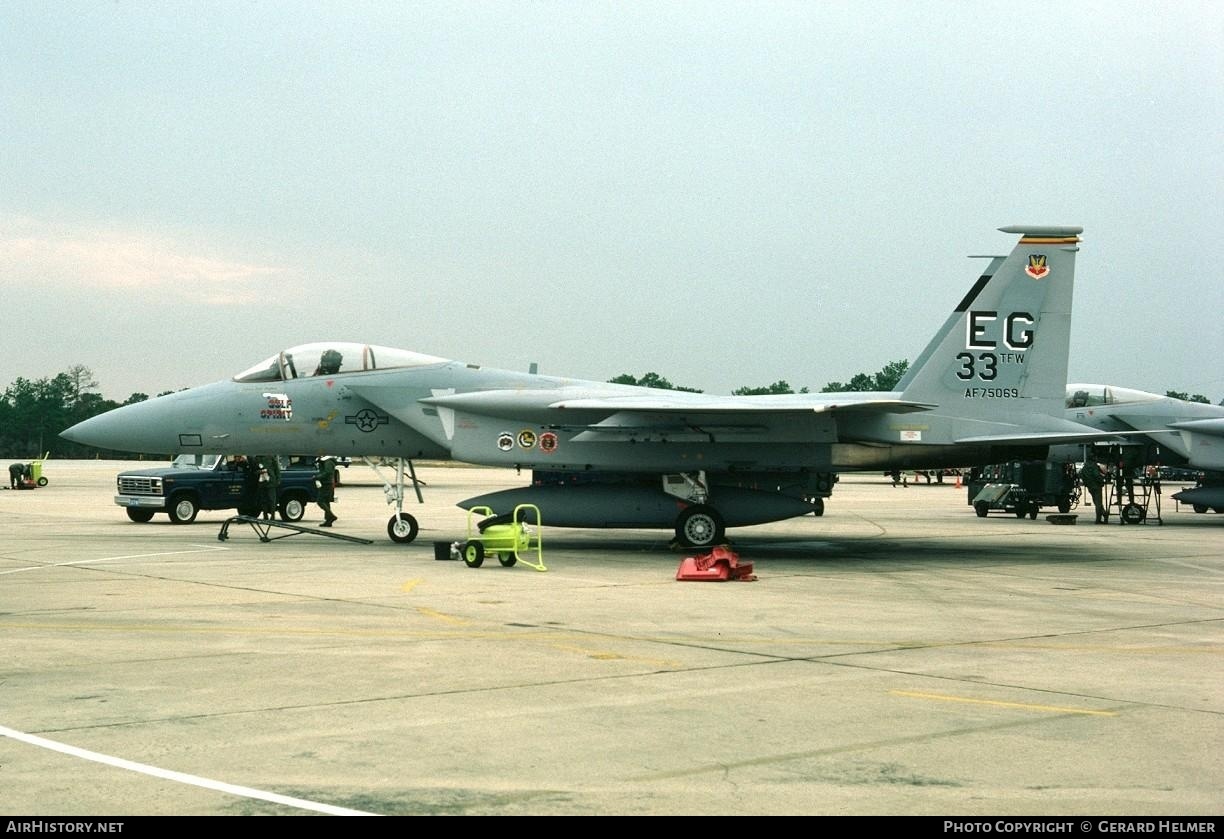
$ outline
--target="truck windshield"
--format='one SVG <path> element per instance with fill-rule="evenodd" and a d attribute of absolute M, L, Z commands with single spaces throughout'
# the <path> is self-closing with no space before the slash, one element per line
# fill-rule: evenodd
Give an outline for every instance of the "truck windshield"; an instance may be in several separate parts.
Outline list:
<path fill-rule="evenodd" d="M 221 455 L 211 454 L 180 454 L 175 457 L 172 462 L 172 467 L 186 469 L 195 468 L 203 470 L 214 470 Z"/>

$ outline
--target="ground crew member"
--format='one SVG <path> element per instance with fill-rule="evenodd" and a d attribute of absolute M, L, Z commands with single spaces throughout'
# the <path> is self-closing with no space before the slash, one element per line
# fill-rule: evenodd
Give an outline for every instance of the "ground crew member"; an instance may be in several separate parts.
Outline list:
<path fill-rule="evenodd" d="M 257 496 L 260 513 L 265 520 L 274 520 L 278 497 L 280 480 L 280 467 L 277 458 L 273 456 L 263 455 L 256 458 L 254 469 L 257 476 Z"/>
<path fill-rule="evenodd" d="M 10 482 L 10 489 L 21 489 L 24 481 L 29 475 L 29 470 L 27 464 L 21 463 L 14 463 L 9 466 Z"/>
<path fill-rule="evenodd" d="M 1080 472 L 1080 478 L 1084 486 L 1089 492 L 1096 510 L 1096 516 L 1095 523 L 1108 523 L 1108 508 L 1104 503 L 1102 497 L 1102 490 L 1108 479 L 1108 473 L 1100 464 L 1093 460 L 1088 460 Z"/>
<path fill-rule="evenodd" d="M 331 504 L 334 500 L 334 490 L 336 474 L 335 458 L 331 455 L 322 455 L 317 460 L 315 479 L 315 484 L 317 491 L 317 503 L 323 511 L 325 516 L 322 527 L 331 527 L 338 517 L 334 515 L 331 509 Z"/>

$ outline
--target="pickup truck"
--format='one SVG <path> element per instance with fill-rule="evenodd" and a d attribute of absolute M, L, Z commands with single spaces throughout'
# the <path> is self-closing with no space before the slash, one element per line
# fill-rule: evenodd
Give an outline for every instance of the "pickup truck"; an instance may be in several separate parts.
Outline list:
<path fill-rule="evenodd" d="M 124 509 L 133 522 L 148 523 L 156 513 L 165 512 L 173 523 L 184 524 L 194 521 L 200 510 L 236 509 L 239 514 L 255 515 L 254 500 L 244 497 L 246 472 L 231 459 L 220 455 L 180 455 L 167 467 L 120 472 L 117 478 L 117 492 L 113 501 Z M 303 518 L 307 505 L 316 501 L 317 493 L 314 483 L 313 458 L 295 458 L 281 472 L 278 503 L 280 518 L 295 523 Z"/>

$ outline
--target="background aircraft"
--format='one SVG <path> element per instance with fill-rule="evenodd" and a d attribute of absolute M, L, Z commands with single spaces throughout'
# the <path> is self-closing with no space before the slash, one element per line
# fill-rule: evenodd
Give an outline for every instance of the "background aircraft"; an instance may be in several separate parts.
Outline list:
<path fill-rule="evenodd" d="M 1129 458 L 1131 462 L 1172 466 L 1180 465 L 1207 473 L 1202 486 L 1173 493 L 1172 498 L 1192 505 L 1201 513 L 1208 507 L 1224 513 L 1224 406 L 1193 402 L 1133 389 L 1110 385 L 1074 383 L 1067 386 L 1066 419 L 1099 429 L 1124 433 L 1140 431 L 1142 435 L 1129 434 L 1121 447 L 1142 447 L 1142 452 Z M 1061 446 L 1051 450 L 1051 460 L 1083 460 L 1085 456 L 1082 446 Z"/>
<path fill-rule="evenodd" d="M 774 521 L 820 511 L 840 472 L 949 467 L 1046 457 L 1049 445 L 1099 438 L 1102 433 L 1063 417 L 1075 262 L 1080 227 L 1012 226 L 1000 230 L 1021 236 L 1009 256 L 994 256 L 894 391 L 723 397 L 497 370 L 403 350 L 352 343 L 316 343 L 285 350 L 228 380 L 133 404 L 85 421 L 63 433 L 68 439 L 104 448 L 161 453 L 258 451 L 269 454 L 324 453 L 401 459 L 388 535 L 409 542 L 417 533 L 416 521 L 403 511 L 404 464 L 416 459 L 447 459 L 532 470 L 532 484 L 466 500 L 460 507 L 487 506 L 501 517 L 521 503 L 534 503 L 550 527 L 671 527 L 685 546 L 708 546 L 724 540 L 725 528 Z"/>

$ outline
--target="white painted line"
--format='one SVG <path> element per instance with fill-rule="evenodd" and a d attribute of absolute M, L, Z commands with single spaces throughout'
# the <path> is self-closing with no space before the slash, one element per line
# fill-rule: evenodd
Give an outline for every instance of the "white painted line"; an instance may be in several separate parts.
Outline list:
<path fill-rule="evenodd" d="M 333 815 L 379 815 L 371 813 L 310 801 L 200 777 L 131 761 L 79 748 L 0 726 L 0 735 L 32 745 L 99 763 L 164 779 L 225 793 Z"/>
<path fill-rule="evenodd" d="M 126 560 L 211 552 L 229 550 L 224 547 L 201 547 L 196 550 L 163 552 L 144 554 L 127 555 L 69 562 L 53 563 L 31 566 L 0 571 L 0 575 L 12 574 L 27 571 L 58 567 L 88 565 Z"/>

